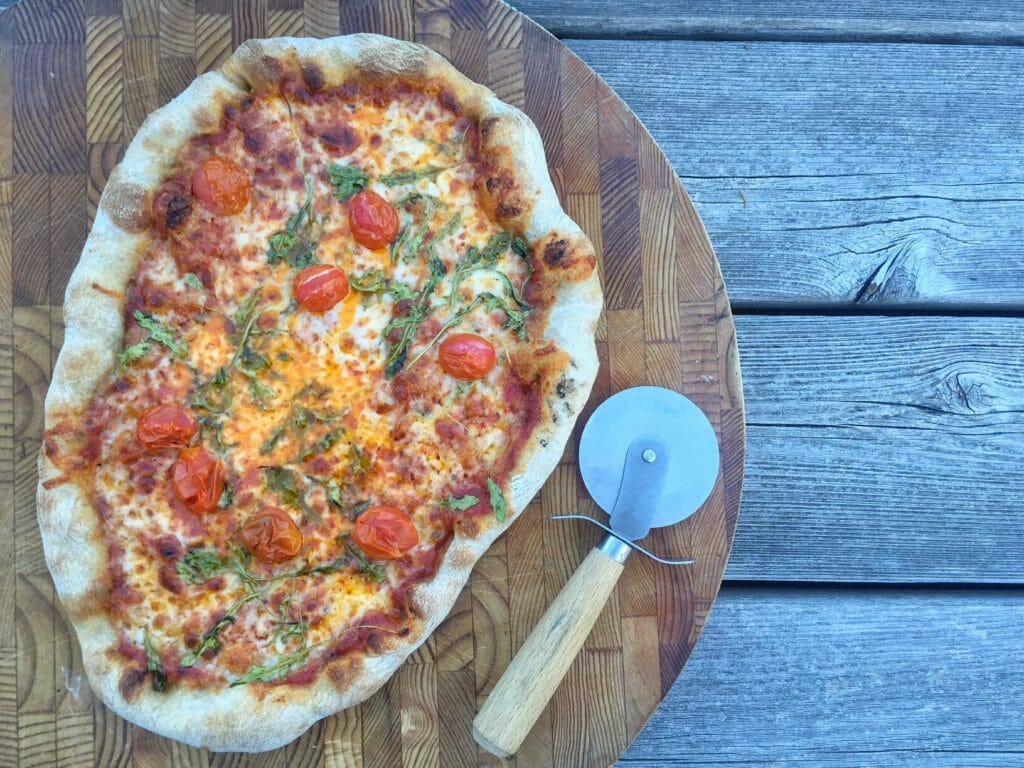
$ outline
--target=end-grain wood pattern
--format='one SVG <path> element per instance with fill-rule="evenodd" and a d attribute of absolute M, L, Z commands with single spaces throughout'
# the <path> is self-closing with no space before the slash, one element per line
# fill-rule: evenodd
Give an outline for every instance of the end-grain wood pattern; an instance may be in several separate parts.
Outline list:
<path fill-rule="evenodd" d="M 732 321 L 718 266 L 698 217 L 668 163 L 642 125 L 594 72 L 546 32 L 498 0 L 252 0 L 89 0 L 72 3 L 25 0 L 0 15 L 0 451 L 3 531 L 0 542 L 0 765 L 346 766 L 464 766 L 497 763 L 471 739 L 471 720 L 529 631 L 598 537 L 587 525 L 548 520 L 553 513 L 596 512 L 577 476 L 573 443 L 538 498 L 480 562 L 448 619 L 382 690 L 363 705 L 322 721 L 295 743 L 263 756 L 223 755 L 189 748 L 129 725 L 106 709 L 90 692 L 72 630 L 57 601 L 43 560 L 34 504 L 43 397 L 61 338 L 61 298 L 93 217 L 104 182 L 146 115 L 181 91 L 197 74 L 218 66 L 236 45 L 250 37 L 371 31 L 423 42 L 449 57 L 462 71 L 529 113 L 540 129 L 559 196 L 601 251 L 607 308 L 597 336 L 602 367 L 587 412 L 616 390 L 649 382 L 684 391 L 703 408 L 719 432 L 723 459 L 720 480 L 705 508 L 676 528 L 656 531 L 648 544 L 669 556 L 694 555 L 699 565 L 673 571 L 634 558 L 562 686 L 512 764 L 524 766 L 597 766 L 612 763 L 638 732 L 683 668 L 717 593 L 736 522 L 743 463 L 743 411 Z"/>

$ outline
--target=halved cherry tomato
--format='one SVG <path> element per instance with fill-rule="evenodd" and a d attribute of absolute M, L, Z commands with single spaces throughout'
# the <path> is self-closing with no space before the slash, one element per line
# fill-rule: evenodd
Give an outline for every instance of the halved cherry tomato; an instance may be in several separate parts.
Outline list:
<path fill-rule="evenodd" d="M 347 296 L 349 292 L 349 284 L 345 273 L 335 266 L 319 264 L 309 266 L 298 272 L 293 281 L 292 288 L 294 296 L 299 305 L 312 312 L 322 313 L 328 311 Z"/>
<path fill-rule="evenodd" d="M 353 197 L 349 205 L 349 221 L 352 234 L 357 242 L 370 249 L 382 249 L 394 241 L 398 233 L 399 223 L 397 211 L 383 197 L 369 190 L 363 190 Z"/>
<path fill-rule="evenodd" d="M 153 406 L 145 410 L 137 421 L 136 436 L 140 444 L 149 451 L 158 451 L 166 448 L 187 446 L 198 430 L 199 425 L 197 420 L 188 409 L 170 403 Z"/>
<path fill-rule="evenodd" d="M 251 188 L 250 179 L 243 169 L 229 159 L 213 156 L 208 159 L 194 172 L 192 180 L 192 190 L 194 195 L 207 210 L 217 215 L 234 215 L 242 212 L 249 203 Z"/>
<path fill-rule="evenodd" d="M 223 466 L 220 460 L 213 454 L 201 446 L 184 448 L 180 453 L 172 469 L 172 485 L 177 496 L 188 509 L 196 514 L 203 514 L 216 510 L 224 489 Z"/>
<path fill-rule="evenodd" d="M 255 514 L 248 518 L 241 529 L 240 534 L 243 543 L 253 556 L 264 562 L 275 563 L 289 559 L 297 555 L 301 548 L 303 539 L 301 531 L 288 514 L 281 509 L 272 507 Z"/>
<path fill-rule="evenodd" d="M 387 505 L 377 505 L 369 508 L 360 515 L 356 522 L 353 534 L 354 541 L 369 558 L 387 560 L 399 558 L 419 543 L 419 534 L 412 520 L 398 507 Z"/>
<path fill-rule="evenodd" d="M 458 379 L 469 381 L 481 379 L 492 369 L 496 361 L 496 352 L 492 343 L 479 335 L 467 333 L 459 333 L 446 337 L 440 344 L 438 358 L 440 366 L 444 372 Z"/>

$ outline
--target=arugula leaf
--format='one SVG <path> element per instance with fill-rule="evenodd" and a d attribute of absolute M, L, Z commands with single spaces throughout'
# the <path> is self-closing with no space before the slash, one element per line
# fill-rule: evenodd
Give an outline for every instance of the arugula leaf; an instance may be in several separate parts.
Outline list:
<path fill-rule="evenodd" d="M 271 387 L 260 382 L 254 375 L 249 378 L 249 389 L 254 403 L 260 411 L 266 411 L 273 410 L 273 405 L 271 401 L 277 396 L 277 392 Z"/>
<path fill-rule="evenodd" d="M 411 169 L 397 171 L 381 176 L 379 180 L 386 186 L 391 187 L 413 183 L 422 179 L 433 178 L 448 168 L 445 167 L 428 166 L 417 170 Z"/>
<path fill-rule="evenodd" d="M 460 497 L 450 496 L 442 502 L 441 506 L 450 510 L 457 511 L 464 511 L 471 508 L 479 503 L 479 498 L 469 494 Z"/>
<path fill-rule="evenodd" d="M 350 511 L 350 515 L 353 520 L 357 518 L 367 509 L 371 506 L 371 500 L 365 500 L 355 505 Z"/>
<path fill-rule="evenodd" d="M 205 291 L 205 287 L 199 277 L 195 273 L 189 272 L 184 275 L 183 280 L 187 286 L 200 291 Z"/>
<path fill-rule="evenodd" d="M 523 258 L 528 259 L 530 255 L 529 245 L 523 236 L 515 235 L 512 239 L 510 244 L 513 251 Z"/>
<path fill-rule="evenodd" d="M 343 537 L 346 550 L 355 560 L 358 566 L 359 572 L 367 576 L 373 581 L 377 583 L 383 582 L 387 576 L 385 563 L 375 562 L 371 562 L 363 552 L 353 543 L 349 537 Z"/>
<path fill-rule="evenodd" d="M 293 267 L 305 267 L 317 262 L 316 253 L 318 242 L 318 234 L 316 230 L 316 217 L 312 210 L 313 196 L 312 181 L 308 176 L 305 181 L 306 195 L 305 200 L 296 213 L 287 220 L 285 228 L 271 235 L 268 241 L 269 246 L 267 254 L 268 263 L 272 266 L 284 261 Z"/>
<path fill-rule="evenodd" d="M 503 491 L 492 478 L 488 477 L 487 481 L 487 485 L 490 496 L 490 502 L 496 518 L 500 522 L 504 522 L 507 515 L 507 503 Z"/>
<path fill-rule="evenodd" d="M 225 611 L 224 616 L 202 635 L 199 642 L 181 661 L 181 667 L 192 667 L 199 661 L 201 657 L 209 651 L 217 652 L 220 647 L 219 634 L 228 626 L 236 621 L 238 612 L 243 605 L 259 596 L 258 593 L 251 593 L 235 602 Z"/>
<path fill-rule="evenodd" d="M 286 676 L 294 667 L 303 663 L 307 660 L 311 651 L 317 646 L 306 646 L 293 653 L 281 656 L 273 663 L 266 665 L 255 665 L 246 673 L 230 683 L 230 687 L 258 682 L 271 682 Z"/>
<path fill-rule="evenodd" d="M 228 567 L 228 562 L 222 559 L 215 550 L 197 548 L 189 551 L 176 565 L 176 570 L 179 576 L 187 583 L 194 585 L 202 584 L 208 581 Z"/>
<path fill-rule="evenodd" d="M 170 351 L 172 355 L 180 359 L 185 357 L 187 349 L 183 342 L 176 339 L 173 330 L 160 323 L 151 315 L 140 310 L 134 310 L 133 315 L 139 326 L 149 331 L 149 336 L 146 341 L 159 343 Z"/>
<path fill-rule="evenodd" d="M 153 644 L 148 634 L 148 632 L 144 631 L 143 638 L 143 645 L 147 661 L 147 670 L 152 676 L 151 684 L 153 689 L 158 692 L 163 692 L 166 688 L 167 684 L 167 680 L 160 657 Z"/>
<path fill-rule="evenodd" d="M 390 254 L 392 263 L 399 258 L 403 245 L 405 249 L 404 260 L 407 262 L 418 254 L 429 231 L 431 218 L 440 203 L 438 199 L 431 195 L 412 193 L 398 202 L 401 207 L 410 204 L 421 204 L 419 224 L 414 227 L 413 223 L 408 224 L 394 244 Z"/>
<path fill-rule="evenodd" d="M 348 279 L 350 287 L 357 291 L 366 292 L 379 292 L 387 290 L 389 283 L 384 271 L 380 269 L 371 269 L 362 273 L 349 275 Z"/>
<path fill-rule="evenodd" d="M 129 365 L 142 357 L 149 351 L 150 345 L 147 341 L 142 341 L 125 348 L 119 355 L 119 362 L 118 371 L 122 370 Z"/>
<path fill-rule="evenodd" d="M 299 461 L 303 462 L 308 461 L 315 456 L 325 453 L 335 444 L 342 434 L 343 430 L 334 430 L 327 432 L 317 441 L 311 446 L 302 451 L 299 457 Z"/>
<path fill-rule="evenodd" d="M 229 483 L 225 483 L 223 492 L 218 504 L 218 509 L 225 509 L 234 504 L 234 492 L 233 485 Z"/>
<path fill-rule="evenodd" d="M 343 202 L 356 194 L 367 186 L 369 182 L 369 176 L 359 166 L 344 165 L 337 163 L 331 163 L 328 167 L 328 175 L 332 188 L 333 193 L 336 199 Z"/>
<path fill-rule="evenodd" d="M 359 475 L 365 474 L 371 466 L 371 460 L 369 454 L 358 446 L 352 443 L 349 453 L 349 466 L 352 472 Z"/>
<path fill-rule="evenodd" d="M 274 429 L 268 438 L 261 445 L 259 450 L 261 454 L 265 454 L 269 453 L 275 448 L 277 444 L 283 437 L 285 433 L 285 427 L 282 425 Z"/>

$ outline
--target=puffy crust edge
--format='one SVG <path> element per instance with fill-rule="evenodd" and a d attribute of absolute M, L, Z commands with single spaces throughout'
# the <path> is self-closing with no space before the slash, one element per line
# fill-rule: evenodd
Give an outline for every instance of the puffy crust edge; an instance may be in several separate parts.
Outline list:
<path fill-rule="evenodd" d="M 481 149 L 497 173 L 511 173 L 518 211 L 504 216 L 497 197 L 494 214 L 507 225 L 521 229 L 534 249 L 556 242 L 573 254 L 562 274 L 549 281 L 553 298 L 545 336 L 567 353 L 567 360 L 543 370 L 541 419 L 512 472 L 506 489 L 510 508 L 506 523 L 490 526 L 472 538 L 456 533 L 434 579 L 413 590 L 413 601 L 426 617 L 419 632 L 407 638 L 387 640 L 383 654 L 330 661 L 314 683 L 302 688 L 244 686 L 209 692 L 181 687 L 157 694 L 145 686 L 128 702 L 118 688 L 123 667 L 107 655 L 116 642 L 113 626 L 97 608 L 97 585 L 105 584 L 107 559 L 99 520 L 84 493 L 70 482 L 47 487 L 46 481 L 59 477 L 57 468 L 41 454 L 38 511 L 47 563 L 77 631 L 89 682 L 111 709 L 136 724 L 194 746 L 226 751 L 261 752 L 290 742 L 323 717 L 361 702 L 377 690 L 446 617 L 478 559 L 528 504 L 557 463 L 595 379 L 598 363 L 593 336 L 603 300 L 590 241 L 562 209 L 548 174 L 541 138 L 529 118 L 462 74 L 438 54 L 422 46 L 375 35 L 359 34 L 322 40 L 289 38 L 249 41 L 240 46 L 219 71 L 200 76 L 177 98 L 148 117 L 107 184 L 94 225 L 67 290 L 65 343 L 58 358 L 46 402 L 46 427 L 85 407 L 103 376 L 114 366 L 123 341 L 123 293 L 142 253 L 148 191 L 155 189 L 169 171 L 180 148 L 197 132 L 214 129 L 224 104 L 254 88 L 274 85 L 288 66 L 299 65 L 307 82 L 323 77 L 322 87 L 340 84 L 355 76 L 404 76 L 442 83 L 470 114 L 482 121 Z M 566 265 L 547 265 L 555 272 Z"/>

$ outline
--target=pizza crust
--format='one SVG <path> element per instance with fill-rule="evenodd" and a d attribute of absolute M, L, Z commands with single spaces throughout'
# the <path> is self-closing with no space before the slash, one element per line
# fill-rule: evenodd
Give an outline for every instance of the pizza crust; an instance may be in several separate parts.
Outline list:
<path fill-rule="evenodd" d="M 123 295 L 145 246 L 148 195 L 168 174 L 181 147 L 195 134 L 216 129 L 224 105 L 250 90 L 275 84 L 286 70 L 297 68 L 310 86 L 329 87 L 366 75 L 413 77 L 443 84 L 481 125 L 481 147 L 494 175 L 493 215 L 503 224 L 522 230 L 535 251 L 542 249 L 553 300 L 545 336 L 567 354 L 558 365 L 540 371 L 543 390 L 542 417 L 509 477 L 509 518 L 470 537 L 456 533 L 433 580 L 414 588 L 413 600 L 426 616 L 421 632 L 401 640 L 391 639 L 379 655 L 343 658 L 329 663 L 315 682 L 307 686 L 241 686 L 208 692 L 179 686 L 159 694 L 143 685 L 129 703 L 118 688 L 123 666 L 107 654 L 116 642 L 114 629 L 100 608 L 107 586 L 107 557 L 98 516 L 77 484 L 59 482 L 61 472 L 42 452 L 37 509 L 47 562 L 77 632 L 89 681 L 102 700 L 121 716 L 141 726 L 200 748 L 252 752 L 272 749 L 294 740 L 320 718 L 361 702 L 378 689 L 446 617 L 477 560 L 528 504 L 557 463 L 598 371 L 593 332 L 603 303 L 592 244 L 561 207 L 548 173 L 541 138 L 529 118 L 484 87 L 472 82 L 429 48 L 376 35 L 360 34 L 322 40 L 291 38 L 246 41 L 219 70 L 197 78 L 181 95 L 146 119 L 106 186 L 92 230 L 65 297 L 65 342 L 55 366 L 45 406 L 46 428 L 83 410 L 114 364 L 123 345 Z"/>

